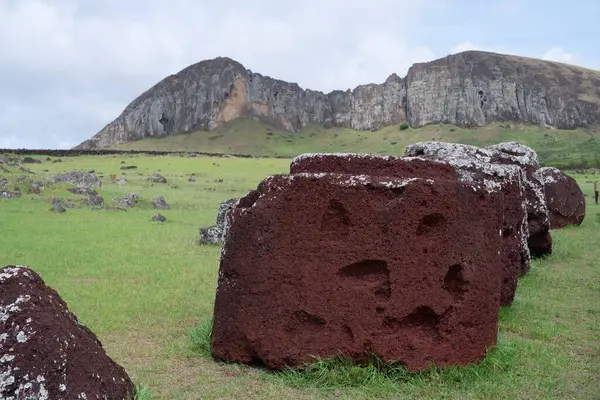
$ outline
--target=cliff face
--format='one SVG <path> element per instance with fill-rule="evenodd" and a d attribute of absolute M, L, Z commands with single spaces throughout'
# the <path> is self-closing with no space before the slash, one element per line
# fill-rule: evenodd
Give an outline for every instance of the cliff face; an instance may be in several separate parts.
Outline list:
<path fill-rule="evenodd" d="M 359 86 L 352 91 L 335 91 L 328 94 L 301 88 L 297 85 L 254 73 L 230 58 L 218 58 L 200 62 L 164 79 L 134 100 L 118 117 L 90 139 L 76 147 L 82 149 L 104 147 L 149 137 L 159 137 L 200 130 L 210 130 L 236 118 L 255 118 L 282 129 L 294 132 L 311 123 L 365 130 L 375 130 L 405 121 L 416 127 L 434 123 L 448 123 L 466 127 L 480 126 L 497 121 L 514 121 L 568 129 L 600 123 L 600 72 L 557 63 L 492 53 L 471 51 L 449 56 L 432 62 L 412 65 L 405 79 L 393 74 L 383 83 Z"/>
<path fill-rule="evenodd" d="M 410 68 L 407 77 L 408 119 L 412 126 L 420 126 L 432 123 L 447 123 L 465 127 L 480 126 L 496 121 L 513 121 L 566 129 L 594 125 L 600 122 L 600 72 L 563 64 L 533 59 L 482 52 L 464 52 L 431 62 L 416 64 Z"/>

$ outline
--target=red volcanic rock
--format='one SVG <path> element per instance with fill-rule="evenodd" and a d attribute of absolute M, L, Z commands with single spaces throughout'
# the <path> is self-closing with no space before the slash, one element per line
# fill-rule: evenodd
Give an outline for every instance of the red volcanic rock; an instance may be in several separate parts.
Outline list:
<path fill-rule="evenodd" d="M 24 266 L 7 266 L 0 269 L 0 364 L 0 399 L 36 399 L 40 400 L 55 399 L 130 399 L 135 393 L 134 386 L 124 369 L 108 357 L 97 337 L 72 314 L 56 291 L 46 286 L 38 274 Z"/>
<path fill-rule="evenodd" d="M 457 179 L 457 173 L 454 167 L 446 162 L 441 162 L 415 157 L 398 157 L 369 154 L 341 153 L 318 153 L 314 154 L 303 154 L 294 158 L 291 163 L 290 174 L 303 173 L 329 173 L 354 174 L 376 176 L 386 176 L 399 178 L 406 177 L 415 177 L 427 179 L 446 179 L 453 180 Z"/>
<path fill-rule="evenodd" d="M 404 179 L 358 175 L 318 173 L 273 176 L 265 180 L 231 209 L 222 251 L 212 333 L 212 350 L 216 358 L 232 362 L 263 364 L 274 369 L 301 366 L 314 360 L 313 356 L 327 358 L 343 354 L 361 363 L 374 353 L 385 361 L 402 361 L 409 371 L 424 370 L 430 365 L 465 365 L 484 358 L 487 347 L 496 344 L 500 294 L 504 269 L 500 255 L 501 243 L 500 195 L 480 185 L 463 184 L 456 180 Z"/>
<path fill-rule="evenodd" d="M 439 179 L 458 180 L 484 186 L 489 190 L 499 192 L 502 197 L 502 205 L 498 211 L 503 219 L 502 236 L 502 258 L 505 269 L 503 279 L 501 298 L 501 305 L 511 305 L 516 291 L 519 276 L 530 270 L 530 256 L 528 244 L 527 208 L 521 168 L 515 165 L 500 165 L 485 163 L 472 156 L 468 165 L 457 166 L 448 162 L 416 157 L 399 157 L 359 154 L 304 154 L 292 159 L 290 173 L 332 173 L 361 174 L 373 176 L 386 176 L 396 178 L 407 178 L 414 177 L 426 179 Z M 470 157 L 461 157 L 462 162 L 468 161 Z"/>
<path fill-rule="evenodd" d="M 580 225 L 584 220 L 586 213 L 586 204 L 583 192 L 577 183 L 574 178 L 563 173 L 558 169 L 550 167 L 545 167 L 536 171 L 536 175 L 543 182 L 546 201 L 549 211 L 551 229 L 559 229 L 568 225 Z"/>
<path fill-rule="evenodd" d="M 485 148 L 461 144 L 438 142 L 421 142 L 407 146 L 404 156 L 416 156 L 449 162 L 457 168 L 466 171 L 480 170 L 482 169 L 490 171 L 494 165 L 500 167 L 511 165 L 519 167 L 521 171 L 527 210 L 528 234 L 528 245 L 531 256 L 540 256 L 552 253 L 552 239 L 550 235 L 550 222 L 542 183 L 534 173 L 539 167 L 538 155 L 530 148 L 515 142 L 505 142 Z"/>

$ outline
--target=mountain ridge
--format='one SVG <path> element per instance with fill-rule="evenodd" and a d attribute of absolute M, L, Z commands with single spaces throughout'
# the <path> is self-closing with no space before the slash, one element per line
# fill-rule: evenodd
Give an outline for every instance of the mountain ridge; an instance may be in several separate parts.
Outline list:
<path fill-rule="evenodd" d="M 104 148 L 149 137 L 156 138 L 197 131 L 210 131 L 223 124 L 239 118 L 255 119 L 286 131 L 295 132 L 310 124 L 318 124 L 327 127 L 344 127 L 366 131 L 403 123 L 417 127 L 433 124 L 449 124 L 470 128 L 497 122 L 518 122 L 563 129 L 594 126 L 600 124 L 600 72 L 572 65 L 518 56 L 478 51 L 465 51 L 428 62 L 412 64 L 404 78 L 392 72 L 383 83 L 367 83 L 345 91 L 335 90 L 328 93 L 302 88 L 298 83 L 279 80 L 254 72 L 230 57 L 218 57 L 192 64 L 164 78 L 134 99 L 119 116 L 91 138 L 78 145 L 76 149 Z"/>

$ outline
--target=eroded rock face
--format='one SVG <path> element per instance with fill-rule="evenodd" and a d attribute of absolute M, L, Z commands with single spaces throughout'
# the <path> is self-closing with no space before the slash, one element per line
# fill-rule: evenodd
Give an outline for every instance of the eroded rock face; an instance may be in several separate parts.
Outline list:
<path fill-rule="evenodd" d="M 482 173 L 487 176 L 493 176 L 504 173 L 509 165 L 517 166 L 520 171 L 526 201 L 527 213 L 528 245 L 530 254 L 534 256 L 541 256 L 552 252 L 552 239 L 550 235 L 550 225 L 547 207 L 541 181 L 534 175 L 539 166 L 537 155 L 534 151 L 527 147 L 514 142 L 507 142 L 485 148 L 467 145 L 441 142 L 422 142 L 408 145 L 404 156 L 416 156 L 449 162 L 461 171 L 478 174 Z"/>
<path fill-rule="evenodd" d="M 238 118 L 258 119 L 280 129 L 296 132 L 310 124 L 345 127 L 361 130 L 373 130 L 403 122 L 415 127 L 436 123 L 453 124 L 464 127 L 482 126 L 496 121 L 520 122 L 568 129 L 600 123 L 599 95 L 595 89 L 600 85 L 600 73 L 564 64 L 480 51 L 467 51 L 429 62 L 413 64 L 404 78 L 392 73 L 383 83 L 362 85 L 350 90 L 336 90 L 326 94 L 253 72 L 234 60 L 224 57 L 201 61 L 165 78 L 131 102 L 119 116 L 90 139 L 76 147 L 80 149 L 100 148 L 149 137 L 160 137 L 200 130 L 210 130 Z"/>
<path fill-rule="evenodd" d="M 213 354 L 219 359 L 244 363 L 262 363 L 271 368 L 296 367 L 313 360 L 312 356 L 327 358 L 343 354 L 361 362 L 373 353 L 386 361 L 401 360 L 410 372 L 425 369 L 432 363 L 438 365 L 465 365 L 483 358 L 487 347 L 496 343 L 497 325 L 503 271 L 500 235 L 502 222 L 499 217 L 499 195 L 479 186 L 464 184 L 455 180 L 405 179 L 344 174 L 300 174 L 270 177 L 235 205 L 228 215 L 229 224 L 222 250 L 212 336 Z"/>
<path fill-rule="evenodd" d="M 586 204 L 583 192 L 575 180 L 575 179 L 552 167 L 546 167 L 538 169 L 535 174 L 544 185 L 544 192 L 547 205 L 549 210 L 550 224 L 552 229 L 559 229 L 568 225 L 580 225 L 584 220 L 586 213 Z"/>
<path fill-rule="evenodd" d="M 134 395 L 134 386 L 125 370 L 111 359 L 106 353 L 97 337 L 74 316 L 56 291 L 46 286 L 38 274 L 24 266 L 8 266 L 0 269 L 0 347 L 2 355 L 0 362 L 0 398 L 10 400 L 33 398 L 41 400 L 60 399 L 130 399 L 129 395 Z"/>
<path fill-rule="evenodd" d="M 330 173 L 361 174 L 375 176 L 384 176 L 396 178 L 411 178 L 459 180 L 468 183 L 481 186 L 492 192 L 498 192 L 501 196 L 501 206 L 498 210 L 503 222 L 502 233 L 502 256 L 504 270 L 501 300 L 501 305 L 510 305 L 513 301 L 517 286 L 518 276 L 528 272 L 530 268 L 530 255 L 527 242 L 528 234 L 526 202 L 522 180 L 522 172 L 517 165 L 489 165 L 476 157 L 477 148 L 459 147 L 460 151 L 471 155 L 462 154 L 453 163 L 417 157 L 397 157 L 362 154 L 304 154 L 292 159 L 290 173 L 314 173 L 325 172 Z M 458 161 L 459 159 L 465 169 L 455 167 Z M 449 151 L 443 146 L 440 150 Z"/>

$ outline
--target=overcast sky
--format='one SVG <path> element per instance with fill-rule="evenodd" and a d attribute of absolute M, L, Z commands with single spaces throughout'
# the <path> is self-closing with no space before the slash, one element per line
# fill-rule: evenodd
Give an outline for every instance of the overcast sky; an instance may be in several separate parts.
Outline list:
<path fill-rule="evenodd" d="M 161 79 L 195 62 L 220 56 L 232 57 L 254 72 L 297 83 L 302 87 L 327 92 L 373 82 L 382 83 L 393 71 L 403 76 L 412 63 L 433 60 L 462 50 L 479 49 L 561 61 L 600 70 L 600 2 L 596 0 L 405 0 L 306 0 L 298 1 L 256 0 L 0 0 L 0 148 L 69 148 L 92 136 L 120 114 L 128 103 Z"/>

